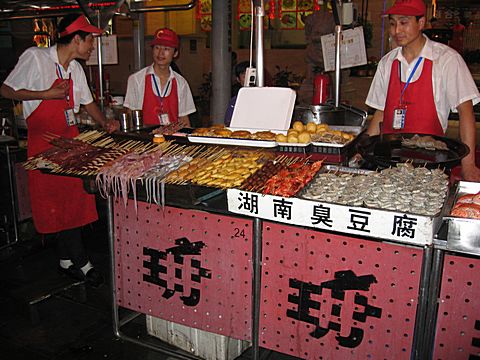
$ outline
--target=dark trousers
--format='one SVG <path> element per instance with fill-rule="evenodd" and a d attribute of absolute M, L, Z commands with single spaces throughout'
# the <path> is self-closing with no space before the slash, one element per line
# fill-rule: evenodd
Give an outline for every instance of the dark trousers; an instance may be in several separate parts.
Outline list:
<path fill-rule="evenodd" d="M 70 259 L 76 267 L 80 268 L 87 264 L 88 258 L 82 241 L 81 232 L 81 228 L 75 228 L 73 229 L 65 230 L 58 233 L 57 240 L 57 249 L 60 260 L 65 260 Z"/>

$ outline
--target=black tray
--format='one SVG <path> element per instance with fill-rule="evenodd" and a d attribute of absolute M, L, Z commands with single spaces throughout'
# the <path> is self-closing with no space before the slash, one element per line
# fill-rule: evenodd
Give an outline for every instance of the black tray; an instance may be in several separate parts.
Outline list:
<path fill-rule="evenodd" d="M 440 167 L 449 169 L 460 164 L 461 159 L 469 153 L 468 147 L 463 143 L 457 140 L 445 137 L 431 135 L 434 139 L 442 141 L 447 145 L 448 150 L 429 150 L 421 148 L 413 148 L 403 147 L 401 143 L 403 139 L 410 138 L 417 134 L 410 133 L 396 133 L 392 134 L 386 134 L 382 136 L 375 136 L 371 137 L 369 146 L 366 149 L 363 156 L 367 161 L 379 167 L 387 167 L 394 166 L 398 163 L 404 163 L 411 160 L 413 166 L 424 166 L 428 168 L 435 168 Z M 425 136 L 425 134 L 418 134 L 420 136 Z"/>
<path fill-rule="evenodd" d="M 311 152 L 311 149 L 312 145 L 310 144 L 303 146 L 287 145 L 283 143 L 279 144 L 277 148 L 277 152 L 293 153 L 298 154 L 306 154 Z"/>

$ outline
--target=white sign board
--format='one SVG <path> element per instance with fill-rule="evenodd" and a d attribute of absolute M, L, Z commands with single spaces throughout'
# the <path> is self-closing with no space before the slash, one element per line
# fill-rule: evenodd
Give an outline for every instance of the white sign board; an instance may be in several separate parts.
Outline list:
<path fill-rule="evenodd" d="M 296 198 L 285 198 L 277 196 L 265 195 L 234 189 L 227 189 L 228 210 L 233 213 L 275 221 L 292 225 L 304 226 L 355 235 L 371 237 L 414 245 L 427 245 L 432 243 L 437 223 L 437 218 L 362 207 L 353 207 L 328 203 L 318 202 Z"/>
<path fill-rule="evenodd" d="M 239 91 L 233 113 L 230 127 L 234 128 L 249 129 L 255 129 L 286 130 L 289 128 L 294 108 L 296 96 L 296 92 L 290 88 L 278 87 L 242 87 Z"/>
<path fill-rule="evenodd" d="M 367 63 L 367 58 L 364 37 L 362 26 L 342 31 L 341 36 L 340 57 L 341 69 L 368 64 Z M 335 71 L 335 34 L 330 34 L 321 37 L 322 48 L 325 71 Z"/>
<path fill-rule="evenodd" d="M 102 47 L 102 65 L 109 65 L 118 64 L 118 56 L 117 39 L 117 35 L 111 35 L 106 37 L 105 36 L 101 37 Z M 97 47 L 98 37 L 94 37 L 94 46 L 95 50 L 91 54 L 90 58 L 87 60 L 86 65 L 98 65 L 98 52 Z"/>

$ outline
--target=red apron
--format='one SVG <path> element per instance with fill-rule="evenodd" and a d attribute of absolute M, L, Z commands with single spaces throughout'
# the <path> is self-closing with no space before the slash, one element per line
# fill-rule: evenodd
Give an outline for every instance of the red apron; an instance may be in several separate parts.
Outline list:
<path fill-rule="evenodd" d="M 409 84 L 403 96 L 403 102 L 407 107 L 404 129 L 393 129 L 393 117 L 394 109 L 399 106 L 400 96 L 401 92 L 406 84 L 400 80 L 399 71 L 399 61 L 395 60 L 392 64 L 389 84 L 384 112 L 383 127 L 383 133 L 408 133 L 429 134 L 433 135 L 444 136 L 444 132 L 439 120 L 434 101 L 432 79 L 432 61 L 424 58 L 423 70 L 418 80 Z"/>
<path fill-rule="evenodd" d="M 151 74 L 147 74 L 145 80 L 144 99 L 142 109 L 143 113 L 144 125 L 159 125 L 160 123 L 158 116 L 163 113 L 168 113 L 169 119 L 172 124 L 178 122 L 178 102 L 177 83 L 174 77 L 171 83 L 172 88 L 169 95 L 161 98 L 153 93 L 152 86 Z"/>
<path fill-rule="evenodd" d="M 97 220 L 98 218 L 95 201 L 95 196 L 87 194 L 83 187 L 83 180 L 76 178 L 44 174 L 37 170 L 28 172 L 29 189 L 33 221 L 36 229 L 40 233 L 53 233 L 82 226 Z M 46 134 L 55 134 L 67 138 L 72 138 L 79 134 L 77 126 L 67 126 L 64 111 L 66 107 L 66 99 L 57 99 L 53 100 L 43 100 L 40 104 L 27 119 L 28 131 L 28 144 L 27 151 L 29 158 L 52 147 L 44 138 Z M 73 83 L 70 79 L 70 99 L 73 99 Z M 62 80 L 57 79 L 52 87 Z"/>

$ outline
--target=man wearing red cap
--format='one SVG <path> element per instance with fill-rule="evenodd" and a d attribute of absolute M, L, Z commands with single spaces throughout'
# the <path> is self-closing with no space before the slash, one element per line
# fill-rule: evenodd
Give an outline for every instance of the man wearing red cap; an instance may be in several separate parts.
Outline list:
<path fill-rule="evenodd" d="M 127 90 L 124 103 L 124 106 L 132 110 L 143 110 L 143 116 L 144 124 L 151 125 L 163 125 L 176 124 L 180 127 L 190 126 L 188 115 L 195 112 L 196 110 L 188 83 L 181 75 L 171 69 L 170 65 L 174 58 L 178 56 L 179 40 L 177 34 L 169 28 L 164 28 L 156 31 L 153 39 L 151 43 L 153 56 L 153 64 L 131 75 L 128 80 Z"/>
<path fill-rule="evenodd" d="M 386 11 L 389 21 L 389 31 L 391 38 L 398 46 L 381 59 L 367 97 L 366 104 L 376 110 L 368 130 L 369 136 L 381 133 L 417 133 L 443 136 L 447 128 L 450 111 L 458 111 L 460 120 L 460 139 L 469 147 L 470 152 L 462 161 L 462 173 L 465 180 L 480 181 L 480 169 L 475 166 L 475 158 L 476 132 L 473 106 L 480 101 L 480 94 L 464 61 L 458 53 L 446 45 L 432 41 L 422 33 L 426 22 L 426 7 L 423 0 L 397 0 L 393 6 Z"/>
<path fill-rule="evenodd" d="M 101 29 L 91 25 L 83 15 L 72 14 L 63 18 L 58 26 L 59 38 L 56 45 L 49 48 L 30 47 L 21 56 L 17 64 L 0 88 L 0 94 L 4 97 L 23 101 L 23 113 L 26 119 L 28 128 L 28 156 L 31 157 L 52 147 L 47 138 L 53 135 L 72 139 L 79 134 L 74 113 L 79 111 L 80 104 L 84 106 L 87 111 L 97 123 L 109 131 L 115 130 L 119 124 L 107 121 L 93 100 L 83 69 L 76 59 L 87 60 L 94 49 L 92 33 L 103 33 Z M 29 171 L 29 189 L 33 220 L 36 230 L 42 234 L 57 233 L 57 242 L 60 260 L 59 271 L 78 280 L 86 280 L 87 284 L 97 287 L 103 283 L 103 277 L 96 270 L 89 261 L 81 240 L 81 227 L 98 219 L 94 195 L 87 194 L 80 179 L 43 174 L 39 170 Z"/>

